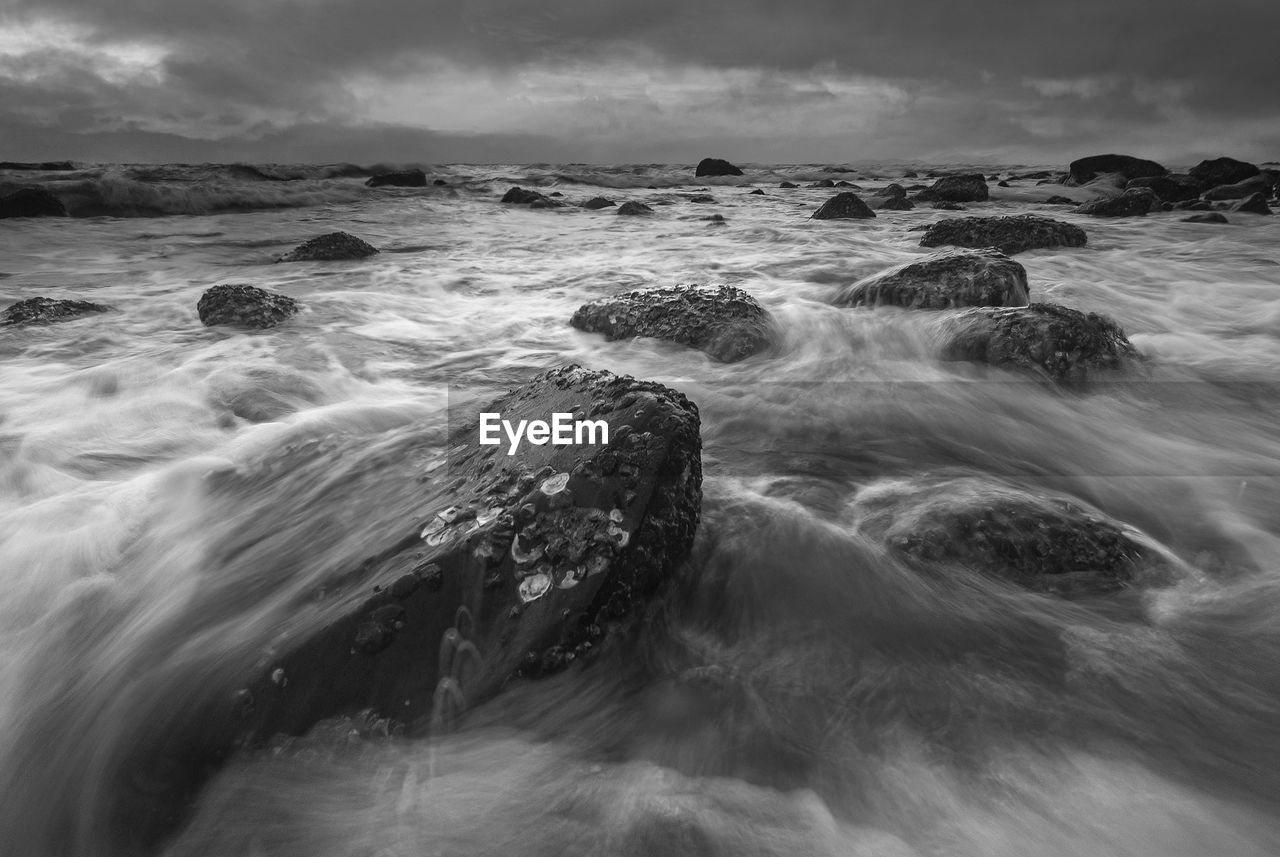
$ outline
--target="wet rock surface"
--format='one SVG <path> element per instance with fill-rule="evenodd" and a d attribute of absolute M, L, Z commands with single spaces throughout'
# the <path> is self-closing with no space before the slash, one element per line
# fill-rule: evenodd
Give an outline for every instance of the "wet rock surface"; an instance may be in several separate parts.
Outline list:
<path fill-rule="evenodd" d="M 1167 176 L 1155 176 L 1132 179 L 1126 184 L 1125 189 L 1148 188 L 1162 201 L 1173 202 L 1180 202 L 1198 198 L 1200 191 L 1198 183 L 1188 175 L 1172 174 Z"/>
<path fill-rule="evenodd" d="M 1091 200 L 1076 208 L 1077 213 L 1103 217 L 1122 217 L 1147 215 L 1157 205 L 1158 199 L 1152 189 L 1139 187 L 1128 189 L 1118 196 Z"/>
<path fill-rule="evenodd" d="M 1085 157 L 1071 162 L 1065 183 L 1072 186 L 1085 184 L 1102 174 L 1117 173 L 1121 175 L 1127 180 L 1166 175 L 1168 170 L 1156 162 L 1127 155 L 1110 154 Z"/>
<path fill-rule="evenodd" d="M 877 273 L 847 287 L 840 292 L 833 303 L 842 306 L 896 306 L 921 309 L 938 309 L 986 306 L 1025 306 L 1029 302 L 1027 276 L 1022 265 L 995 249 L 970 250 L 965 249 L 942 252 Z"/>
<path fill-rule="evenodd" d="M 824 220 L 829 219 L 860 219 L 875 218 L 875 213 L 866 203 L 853 192 L 843 192 L 832 197 L 825 202 L 811 215 L 812 219 Z"/>
<path fill-rule="evenodd" d="M 506 204 L 528 205 L 532 208 L 551 208 L 560 207 L 560 203 L 537 191 L 528 190 L 517 186 L 509 189 L 504 195 L 500 201 Z"/>
<path fill-rule="evenodd" d="M 959 568 L 1005 580 L 1030 590 L 1066 596 L 1097 595 L 1115 592 L 1137 583 L 1165 583 L 1171 574 L 1162 557 L 1142 534 L 1072 500 L 974 478 L 893 483 L 862 491 L 851 509 L 859 531 L 876 540 L 920 571 L 943 576 L 954 575 Z"/>
<path fill-rule="evenodd" d="M 989 197 L 989 190 L 985 176 L 979 174 L 951 176 L 940 178 L 930 187 L 918 192 L 915 196 L 916 201 L 936 201 L 959 202 L 987 201 Z"/>
<path fill-rule="evenodd" d="M 1228 157 L 1203 160 L 1189 170 L 1189 175 L 1198 182 L 1204 191 L 1220 186 L 1234 184 L 1259 174 L 1260 170 L 1256 165 Z"/>
<path fill-rule="evenodd" d="M 581 207 L 588 210 L 596 210 L 616 206 L 615 202 L 607 198 L 601 197 L 595 197 L 581 204 Z"/>
<path fill-rule="evenodd" d="M 1222 214 L 1217 212 L 1208 212 L 1194 215 L 1180 219 L 1182 222 L 1195 223 L 1224 224 L 1229 222 L 1227 218 Z"/>
<path fill-rule="evenodd" d="M 1086 244 L 1086 233 L 1078 226 L 1049 218 L 1028 214 L 1012 216 L 951 218 L 929 225 L 921 239 L 920 246 L 931 247 L 949 245 L 972 248 L 994 247 L 1009 255 L 1033 249 L 1064 247 L 1080 247 Z"/>
<path fill-rule="evenodd" d="M 364 183 L 370 187 L 390 186 L 403 187 L 427 187 L 427 177 L 424 171 L 420 169 L 412 169 L 404 171 L 381 173 L 370 178 Z"/>
<path fill-rule="evenodd" d="M 1237 202 L 1230 206 L 1229 211 L 1234 212 L 1258 214 L 1270 215 L 1272 212 L 1263 193 L 1254 193 L 1248 197 Z"/>
<path fill-rule="evenodd" d="M 378 250 L 360 238 L 345 232 L 333 232 L 308 240 L 293 250 L 279 257 L 278 262 L 318 261 L 336 261 L 360 259 L 377 254 Z"/>
<path fill-rule="evenodd" d="M 611 341 L 639 336 L 656 338 L 696 348 L 723 362 L 736 362 L 768 348 L 772 340 L 771 320 L 761 305 L 747 293 L 732 286 L 702 287 L 691 285 L 632 291 L 588 303 L 577 310 L 570 321 L 573 327 L 589 332 L 602 333 Z"/>
<path fill-rule="evenodd" d="M 704 158 L 697 166 L 695 170 L 695 176 L 740 176 L 744 173 L 739 167 L 725 160 L 717 158 Z"/>
<path fill-rule="evenodd" d="M 1213 187 L 1202 194 L 1202 198 L 1209 201 L 1228 200 L 1236 200 L 1246 198 L 1256 193 L 1267 195 L 1270 191 L 1270 183 L 1265 176 L 1258 174 L 1235 183 Z"/>
<path fill-rule="evenodd" d="M 197 304 L 197 312 L 202 323 L 206 326 L 225 325 L 255 328 L 271 328 L 299 311 L 299 304 L 292 298 L 282 294 L 246 284 L 220 284 L 210 288 L 202 295 Z"/>
<path fill-rule="evenodd" d="M 628 201 L 620 205 L 615 213 L 616 215 L 625 216 L 643 216 L 652 215 L 654 212 L 652 208 L 645 204 L 637 201 Z"/>
<path fill-rule="evenodd" d="M 0 198 L 0 218 L 61 217 L 68 216 L 67 209 L 59 198 L 46 189 L 38 187 L 29 187 L 20 189 Z"/>
<path fill-rule="evenodd" d="M 1107 317 L 1094 313 L 1086 313 L 1053 304 L 1035 303 L 1025 307 L 1009 308 L 977 308 L 964 311 L 946 322 L 941 356 L 944 360 L 981 362 L 994 366 L 1024 370 L 1060 383 L 1082 383 L 1097 373 L 1121 369 L 1138 356 L 1120 326 Z"/>
<path fill-rule="evenodd" d="M 70 320 L 86 316 L 110 311 L 109 307 L 87 301 L 74 299 L 53 299 L 42 297 L 34 297 L 13 303 L 0 312 L 0 325 L 21 325 L 51 323 Z"/>

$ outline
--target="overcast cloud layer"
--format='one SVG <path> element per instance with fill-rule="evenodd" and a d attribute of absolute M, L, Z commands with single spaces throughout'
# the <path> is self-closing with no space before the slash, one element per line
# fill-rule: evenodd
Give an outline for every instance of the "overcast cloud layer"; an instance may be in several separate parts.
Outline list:
<path fill-rule="evenodd" d="M 1279 0 L 1220 0 L 1186 3 L 1127 0 L 643 0 L 380 0 L 0 0 L 0 159 L 480 162 L 494 161 L 690 162 L 710 154 L 747 162 L 827 162 L 905 160 L 1055 163 L 1099 151 L 1128 151 L 1178 164 L 1224 153 L 1259 161 L 1280 159 Z"/>

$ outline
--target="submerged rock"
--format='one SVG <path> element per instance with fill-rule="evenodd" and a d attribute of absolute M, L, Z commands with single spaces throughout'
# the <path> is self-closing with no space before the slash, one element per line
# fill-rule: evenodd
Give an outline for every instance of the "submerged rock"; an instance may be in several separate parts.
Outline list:
<path fill-rule="evenodd" d="M 359 259 L 374 255 L 379 252 L 376 248 L 361 239 L 346 232 L 334 232 L 308 240 L 293 250 L 278 258 L 277 262 L 318 261 L 335 261 Z"/>
<path fill-rule="evenodd" d="M 238 284 L 220 284 L 210 288 L 202 295 L 197 304 L 197 310 L 200 320 L 205 326 L 230 325 L 257 328 L 267 328 L 275 326 L 298 311 L 300 306 L 294 299 L 285 295 L 250 285 Z"/>
<path fill-rule="evenodd" d="M 983 362 L 993 366 L 1026 370 L 1058 382 L 1073 383 L 1086 381 L 1093 372 L 1120 369 L 1137 355 L 1120 326 L 1107 317 L 1051 304 L 1035 303 L 1025 307 L 1009 308 L 979 308 L 968 310 L 948 320 L 944 329 L 943 360 Z"/>
<path fill-rule="evenodd" d="M 786 189 L 794 189 L 799 186 L 789 181 L 784 181 L 779 184 L 779 188 Z"/>
<path fill-rule="evenodd" d="M 609 207 L 614 207 L 616 203 L 604 197 L 595 197 L 581 204 L 581 207 L 589 210 L 597 210 Z"/>
<path fill-rule="evenodd" d="M 1223 224 L 1229 223 L 1228 219 L 1222 214 L 1217 212 L 1209 212 L 1188 216 L 1190 217 L 1181 218 L 1181 222 Z"/>
<path fill-rule="evenodd" d="M 1027 276 L 1022 265 L 995 249 L 943 251 L 921 260 L 909 262 L 868 277 L 843 289 L 833 303 L 842 306 L 896 306 L 921 309 L 941 309 L 963 307 L 1025 306 L 1029 302 Z"/>
<path fill-rule="evenodd" d="M 1067 197 L 1060 195 L 1054 195 L 1045 200 L 1045 204 L 1062 205 L 1077 205 L 1076 201 Z"/>
<path fill-rule="evenodd" d="M 941 201 L 958 202 L 987 201 L 989 197 L 989 189 L 985 177 L 980 174 L 946 176 L 939 179 L 930 187 L 918 192 L 914 198 L 919 201 Z"/>
<path fill-rule="evenodd" d="M 695 176 L 740 176 L 744 173 L 740 168 L 725 160 L 716 158 L 704 158 L 697 166 L 695 170 Z"/>
<path fill-rule="evenodd" d="M 1000 578 L 1035 591 L 1067 596 L 1108 594 L 1138 583 L 1165 583 L 1171 575 L 1162 553 L 1135 529 L 1122 525 L 1072 499 L 1027 491 L 982 479 L 963 478 L 940 481 L 908 482 L 874 485 L 859 494 L 851 509 L 857 529 L 925 573 L 948 575 L 962 568 Z"/>
<path fill-rule="evenodd" d="M 427 177 L 424 171 L 420 169 L 412 169 L 405 171 L 381 173 L 370 178 L 365 182 L 366 186 L 373 187 L 387 186 L 408 187 L 427 187 Z"/>
<path fill-rule="evenodd" d="M 1205 159 L 1189 170 L 1190 176 L 1198 182 L 1202 190 L 1209 190 L 1218 186 L 1234 184 L 1259 174 L 1260 170 L 1256 165 L 1227 157 L 1221 157 L 1214 159 Z"/>
<path fill-rule="evenodd" d="M 588 332 L 603 333 L 609 341 L 637 337 L 652 337 L 696 348 L 723 362 L 736 362 L 766 349 L 772 341 L 771 319 L 761 305 L 747 293 L 732 286 L 706 287 L 679 285 L 671 287 L 631 291 L 585 304 L 576 311 L 571 320 L 572 326 Z"/>
<path fill-rule="evenodd" d="M 874 213 L 854 192 L 842 192 L 824 202 L 811 216 L 812 219 L 859 219 L 876 218 Z"/>
<path fill-rule="evenodd" d="M 66 217 L 68 214 L 65 206 L 59 198 L 45 188 L 37 187 L 25 187 L 0 198 L 0 218 Z"/>
<path fill-rule="evenodd" d="M 42 297 L 33 297 L 13 303 L 0 313 L 0 325 L 20 325 L 50 323 L 75 319 L 87 315 L 101 313 L 110 311 L 110 307 L 82 300 L 70 299 L 53 299 Z"/>
<path fill-rule="evenodd" d="M 1159 202 L 1155 194 L 1150 188 L 1132 188 L 1115 197 L 1094 199 L 1082 204 L 1076 209 L 1077 213 L 1103 217 L 1143 216 L 1150 212 Z"/>
<path fill-rule="evenodd" d="M 931 209 L 942 210 L 961 211 L 966 210 L 965 206 L 953 202 L 945 201 L 938 201 L 930 204 Z"/>
<path fill-rule="evenodd" d="M 1107 154 L 1086 157 L 1071 162 L 1065 184 L 1072 186 L 1086 184 L 1100 174 L 1115 173 L 1121 174 L 1125 180 L 1164 175 L 1168 174 L 1168 170 L 1156 162 L 1127 155 Z"/>
<path fill-rule="evenodd" d="M 1268 215 L 1272 213 L 1263 193 L 1254 193 L 1250 196 L 1232 205 L 1228 210 L 1232 212 L 1259 214 Z"/>
<path fill-rule="evenodd" d="M 1256 193 L 1267 195 L 1270 191 L 1270 183 L 1265 176 L 1258 174 L 1232 184 L 1220 185 L 1203 192 L 1202 198 L 1209 201 L 1230 200 L 1236 200 L 1246 198 Z"/>
<path fill-rule="evenodd" d="M 500 201 L 507 204 L 516 204 L 529 205 L 534 208 L 548 208 L 559 207 L 560 204 L 539 192 L 530 190 L 516 186 L 509 189 Z"/>
<path fill-rule="evenodd" d="M 821 179 L 806 186 L 809 188 L 831 188 L 835 187 L 835 182 L 830 179 Z"/>
<path fill-rule="evenodd" d="M 1032 249 L 1064 247 L 1080 247 L 1086 245 L 1086 234 L 1080 227 L 1061 221 L 1035 215 L 1025 214 L 1013 216 L 953 218 L 936 222 L 928 226 L 920 242 L 921 246 L 932 247 L 947 245 L 974 248 L 994 247 L 1009 255 Z"/>
<path fill-rule="evenodd" d="M 654 214 L 654 210 L 646 204 L 636 201 L 627 201 L 622 204 L 615 213 L 624 216 L 641 216 Z"/>

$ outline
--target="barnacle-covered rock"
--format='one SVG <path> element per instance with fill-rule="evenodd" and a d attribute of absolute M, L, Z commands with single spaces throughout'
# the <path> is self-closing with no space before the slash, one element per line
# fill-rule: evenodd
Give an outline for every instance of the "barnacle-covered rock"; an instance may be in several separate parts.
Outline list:
<path fill-rule="evenodd" d="M 279 258 L 278 262 L 315 261 L 334 261 L 358 259 L 374 255 L 379 252 L 376 248 L 361 239 L 346 232 L 333 232 L 311 239 Z"/>
<path fill-rule="evenodd" d="M 1029 301 L 1027 275 L 1023 266 L 997 250 L 988 248 L 981 250 L 956 250 L 940 252 L 923 259 L 909 262 L 872 275 L 842 289 L 833 303 L 843 306 L 898 306 L 923 309 L 939 309 L 984 306 L 1025 306 Z"/>
<path fill-rule="evenodd" d="M 285 295 L 250 285 L 238 284 L 222 284 L 213 286 L 202 295 L 197 304 L 197 311 L 201 321 L 205 326 L 230 325 L 257 328 L 271 328 L 298 311 L 299 305 L 294 299 Z"/>
<path fill-rule="evenodd" d="M 994 247 L 1009 255 L 1036 248 L 1078 247 L 1086 245 L 1086 235 L 1083 229 L 1072 224 L 1036 215 L 1025 214 L 1012 216 L 950 218 L 931 224 L 925 231 L 920 242 L 921 246 L 932 247 L 947 245 L 974 248 Z"/>
<path fill-rule="evenodd" d="M 109 311 L 109 307 L 87 301 L 74 299 L 53 299 L 42 297 L 33 297 L 9 305 L 0 315 L 0 325 L 20 325 L 50 323 L 75 319 L 91 314 L 95 314 Z"/>
<path fill-rule="evenodd" d="M 876 218 L 875 214 L 861 198 L 851 191 L 846 191 L 833 196 L 825 202 L 811 215 L 812 219 L 861 219 Z"/>
<path fill-rule="evenodd" d="M 1075 209 L 1079 213 L 1105 217 L 1117 217 L 1140 216 L 1147 214 L 1156 206 L 1159 200 L 1154 191 L 1145 187 L 1132 187 L 1117 196 L 1090 200 Z"/>
<path fill-rule="evenodd" d="M 989 189 L 985 177 L 981 174 L 971 174 L 967 175 L 949 176 L 938 179 L 931 187 L 917 193 L 915 199 L 919 201 L 941 201 L 958 202 L 987 201 L 989 197 Z"/>

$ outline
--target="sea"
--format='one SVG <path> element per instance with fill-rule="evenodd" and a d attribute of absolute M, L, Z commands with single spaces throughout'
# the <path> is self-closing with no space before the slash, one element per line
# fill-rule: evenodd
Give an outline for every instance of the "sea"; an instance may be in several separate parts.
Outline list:
<path fill-rule="evenodd" d="M 73 217 L 0 221 L 0 307 L 33 296 L 88 299 L 112 310 L 63 323 L 0 328 L 0 854 L 16 857 L 446 857 L 450 855 L 842 855 L 870 857 L 1274 857 L 1280 842 L 1280 218 L 1232 213 L 1229 225 L 1182 223 L 1183 211 L 1097 219 L 1045 201 L 1056 193 L 1081 201 L 1091 192 L 1021 176 L 1062 165 L 979 165 L 1009 181 L 963 211 L 879 211 L 875 220 L 810 220 L 835 189 L 806 186 L 830 178 L 870 191 L 970 164 L 745 165 L 745 176 L 697 178 L 689 165 L 429 165 L 427 188 L 365 187 L 368 170 L 346 165 L 82 165 L 64 172 L 0 172 L 0 191 L 38 183 L 64 199 Z M 111 818 L 123 782 L 141 794 L 166 786 L 130 766 L 169 718 L 199 718 L 187 704 L 213 665 L 268 642 L 293 603 L 416 511 L 413 479 L 360 479 L 366 461 L 412 432 L 445 448 L 451 413 L 569 363 L 660 382 L 687 395 L 700 410 L 705 492 L 696 544 L 635 638 L 548 678 L 518 682 L 436 735 L 407 734 L 376 713 L 333 720 L 238 754 L 212 773 L 178 829 L 144 849 L 122 844 Z M 948 216 L 1041 213 L 1084 227 L 1087 246 L 1021 252 L 1033 299 L 1106 315 L 1121 325 L 1141 358 L 1130 372 L 1086 388 L 1063 388 L 1007 370 L 938 359 L 949 311 L 835 307 L 842 286 L 925 254 L 918 228 Z M 865 520 L 939 489 L 957 504 L 1005 492 L 1068 501 L 1152 546 L 1176 573 L 1159 583 L 1087 600 L 1029 591 L 968 565 L 926 575 L 887 549 Z M 773 316 L 775 346 L 736 364 L 653 338 L 610 342 L 568 324 L 582 303 L 622 291 L 683 283 L 739 286 Z M 195 309 L 202 292 L 218 283 L 248 283 L 297 298 L 302 312 L 272 330 L 203 327 Z M 341 229 L 381 249 L 362 261 L 277 264 L 275 258 L 311 237 Z M 207 490 L 208 474 L 279 457 L 288 468 L 233 498 Z M 542 210 L 499 202 L 512 185 L 537 190 L 567 204 Z M 652 216 L 627 217 L 578 205 L 595 196 L 649 204 Z"/>

